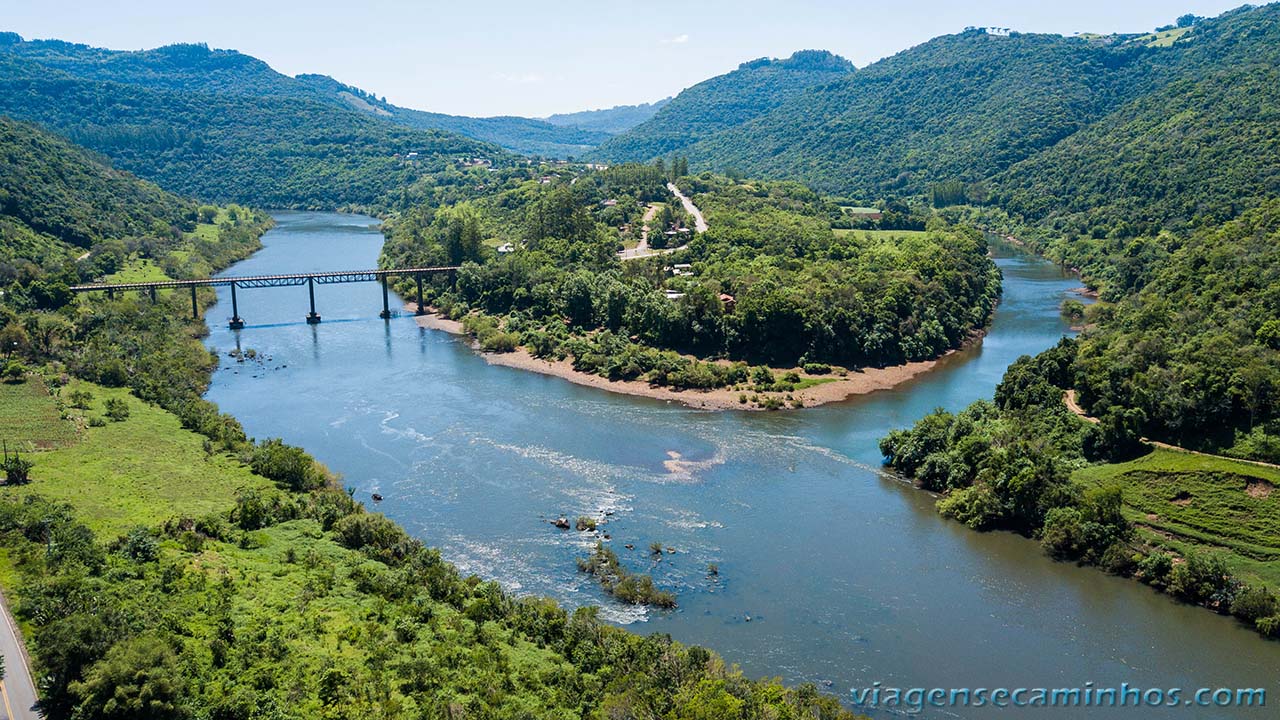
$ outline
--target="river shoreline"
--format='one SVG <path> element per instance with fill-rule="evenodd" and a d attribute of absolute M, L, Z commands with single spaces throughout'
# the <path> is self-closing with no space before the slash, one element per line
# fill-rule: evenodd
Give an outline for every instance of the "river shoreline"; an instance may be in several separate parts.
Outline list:
<path fill-rule="evenodd" d="M 473 349 L 490 364 L 557 377 L 579 385 L 597 388 L 610 392 L 678 403 L 697 409 L 719 411 L 761 411 L 766 409 L 753 403 L 740 401 L 742 396 L 751 397 L 755 392 L 723 388 L 708 390 L 685 389 L 679 390 L 663 386 L 655 386 L 641 380 L 613 380 L 573 369 L 571 360 L 548 360 L 535 357 L 523 348 L 507 353 L 484 353 L 473 345 Z M 847 376 L 805 376 L 827 378 L 831 381 L 788 393 L 803 404 L 798 408 L 788 404 L 779 409 L 800 409 L 828 404 L 879 391 L 892 389 L 932 370 L 948 357 L 979 344 L 985 335 L 985 329 L 974 332 L 961 348 L 951 350 L 932 360 L 912 362 L 884 368 L 867 368 L 849 372 Z M 415 318 L 419 326 L 461 336 L 466 335 L 461 323 L 433 312 Z M 800 370 L 794 368 L 770 368 L 777 374 Z M 416 312 L 416 303 L 405 304 L 405 311 Z"/>

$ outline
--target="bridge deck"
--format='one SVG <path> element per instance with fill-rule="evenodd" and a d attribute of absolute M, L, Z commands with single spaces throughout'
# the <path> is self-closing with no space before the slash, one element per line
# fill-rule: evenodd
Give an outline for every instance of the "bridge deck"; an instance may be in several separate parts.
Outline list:
<path fill-rule="evenodd" d="M 306 284 L 310 280 L 318 284 L 330 284 L 374 281 L 387 276 L 410 276 L 423 274 L 456 271 L 459 266 L 439 266 L 380 270 L 380 269 L 248 276 L 228 276 L 202 279 L 123 283 L 98 283 L 78 285 L 68 288 L 73 292 L 162 289 L 235 285 L 242 288 L 293 286 Z"/>

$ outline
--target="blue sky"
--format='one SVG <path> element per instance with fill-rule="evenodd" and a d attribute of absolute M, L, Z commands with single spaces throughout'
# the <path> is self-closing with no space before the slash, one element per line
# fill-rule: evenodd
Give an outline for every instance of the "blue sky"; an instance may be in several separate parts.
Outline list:
<path fill-rule="evenodd" d="M 941 34 L 956 32 L 969 25 L 1004 27 L 1030 32 L 1141 32 L 1170 22 L 1185 12 L 1211 16 L 1242 4 L 1240 0 L 1073 0 L 1065 3 L 1022 0 L 835 2 L 829 0 L 588 2 L 552 0 L 437 2 L 290 0 L 284 2 L 136 0 L 132 1 L 0 0 L 0 28 L 31 38 L 56 38 L 116 49 L 142 49 L 177 42 L 205 42 L 214 47 L 231 48 L 259 57 L 283 73 L 319 72 L 384 96 L 396 104 L 432 111 L 477 115 L 512 114 L 533 116 L 657 100 L 755 57 L 783 57 L 800 48 L 828 49 L 848 58 L 860 67 Z"/>

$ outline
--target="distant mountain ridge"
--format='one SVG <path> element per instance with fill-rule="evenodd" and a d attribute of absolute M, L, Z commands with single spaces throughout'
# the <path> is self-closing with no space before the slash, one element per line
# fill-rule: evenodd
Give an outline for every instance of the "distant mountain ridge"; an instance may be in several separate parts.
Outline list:
<path fill-rule="evenodd" d="M 622 133 L 650 119 L 673 98 L 671 96 L 655 102 L 642 104 L 615 106 L 611 108 L 555 114 L 544 119 L 553 125 L 575 127 L 610 134 Z"/>
<path fill-rule="evenodd" d="M 557 125 L 541 120 L 517 117 L 472 118 L 398 107 L 362 90 L 323 75 L 305 74 L 293 78 L 276 71 L 263 61 L 234 50 L 211 49 L 204 44 L 176 44 L 143 51 L 115 51 L 57 40 L 24 40 L 14 33 L 4 33 L 0 40 L 0 50 L 83 79 L 124 83 L 154 90 L 210 92 L 322 101 L 360 112 L 378 116 L 407 127 L 452 132 L 500 146 L 518 153 L 561 157 L 578 154 L 606 140 L 610 134 L 598 131 Z"/>
<path fill-rule="evenodd" d="M 651 119 L 605 142 L 592 153 L 593 157 L 609 161 L 643 161 L 678 151 L 708 137 L 750 121 L 774 109 L 810 87 L 835 81 L 855 72 L 852 63 L 830 52 L 804 49 L 785 59 L 762 58 L 743 63 L 734 71 L 706 80 L 683 91 L 662 107 Z"/>
<path fill-rule="evenodd" d="M 408 127 L 449 131 L 495 144 L 512 151 L 527 155 L 539 155 L 558 158 L 582 154 L 611 137 L 610 133 L 578 127 L 554 124 L 544 120 L 513 116 L 478 117 L 458 116 L 399 107 L 362 90 L 340 82 L 327 75 L 298 75 L 297 80 L 324 97 L 341 102 L 354 109 L 379 116 Z"/>

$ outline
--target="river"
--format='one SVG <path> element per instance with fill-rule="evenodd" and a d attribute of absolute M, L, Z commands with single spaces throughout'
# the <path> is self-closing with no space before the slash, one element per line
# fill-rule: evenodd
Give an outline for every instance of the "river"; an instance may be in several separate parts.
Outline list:
<path fill-rule="evenodd" d="M 583 387 L 560 379 L 489 365 L 456 336 L 419 328 L 409 314 L 379 321 L 380 290 L 374 283 L 316 287 L 320 325 L 306 325 L 306 288 L 240 290 L 238 307 L 249 326 L 235 334 L 226 328 L 229 297 L 210 310 L 210 345 L 223 353 L 207 397 L 238 417 L 250 435 L 300 444 L 341 475 L 367 505 L 374 491 L 386 497 L 377 506 L 466 572 L 499 581 L 512 592 L 548 595 L 568 606 L 601 605 L 606 618 L 641 633 L 660 632 L 719 651 L 751 676 L 780 676 L 790 683 L 811 681 L 836 694 L 879 681 L 886 687 L 1057 687 L 1129 685 L 1141 687 L 1268 687 L 1280 662 L 1280 643 L 1266 642 L 1232 620 L 1172 601 L 1132 581 L 1049 560 L 1034 542 L 1005 533 L 977 533 L 937 516 L 931 496 L 882 473 L 876 439 L 939 406 L 956 410 L 991 393 L 1006 367 L 1020 355 L 1042 351 L 1068 331 L 1056 308 L 1078 282 L 1047 262 L 1003 251 L 1004 297 L 983 344 L 945 360 L 937 370 L 894 390 L 799 412 L 758 413 L 710 412 Z M 321 213 L 280 213 L 260 252 L 224 273 L 236 276 L 374 267 L 382 241 L 373 218 Z M 624 563 L 678 594 L 675 612 L 646 611 L 613 603 L 574 566 L 595 540 L 547 524 L 558 515 L 599 517 Z M 1142 717 L 1265 717 L 1266 712 L 1182 709 L 1139 712 Z M 259 361 L 236 363 L 225 352 L 237 346 L 258 351 Z M 987 717 L 983 710 L 936 711 L 926 717 Z M 654 562 L 646 549 L 653 541 L 676 550 Z"/>

